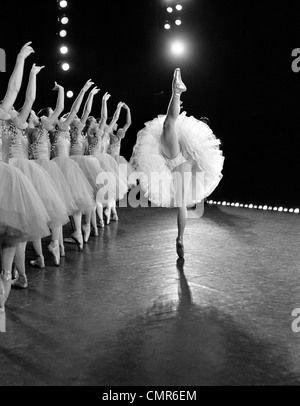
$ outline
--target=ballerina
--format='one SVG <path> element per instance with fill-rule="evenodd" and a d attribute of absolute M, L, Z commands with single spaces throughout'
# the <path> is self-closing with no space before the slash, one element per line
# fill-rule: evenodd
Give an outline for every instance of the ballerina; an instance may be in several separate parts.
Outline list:
<path fill-rule="evenodd" d="M 69 157 L 70 149 L 70 139 L 69 126 L 76 116 L 82 102 L 84 95 L 94 82 L 88 80 L 79 93 L 71 108 L 71 111 L 61 118 L 52 134 L 51 147 L 53 155 L 53 161 L 57 163 L 64 175 L 66 180 L 69 185 L 73 199 L 74 199 L 77 209 L 72 214 L 74 222 L 74 231 L 70 236 L 75 242 L 80 252 L 83 248 L 82 221 L 82 215 L 91 213 L 94 209 L 95 203 L 93 195 L 93 191 L 87 179 L 77 163 Z"/>
<path fill-rule="evenodd" d="M 131 117 L 131 113 L 130 109 L 126 103 L 122 103 L 121 107 L 126 110 L 126 123 L 122 128 L 118 128 L 117 122 L 119 119 L 120 114 L 119 110 L 116 110 L 115 115 L 115 119 L 106 125 L 106 131 L 110 136 L 110 143 L 107 151 L 117 162 L 123 173 L 129 189 L 133 188 L 136 184 L 136 181 L 132 175 L 133 169 L 131 165 L 120 153 L 121 145 L 121 141 L 125 136 L 128 129 L 132 123 Z"/>
<path fill-rule="evenodd" d="M 11 272 L 17 246 L 19 243 L 44 237 L 49 235 L 50 231 L 47 225 L 50 219 L 42 202 L 37 192 L 27 177 L 17 168 L 5 162 L 3 158 L 7 158 L 9 153 L 9 143 L 2 144 L 2 136 L 11 117 L 9 113 L 15 101 L 21 87 L 24 65 L 26 58 L 34 52 L 33 48 L 30 46 L 31 42 L 27 42 L 21 49 L 17 57 L 14 69 L 10 77 L 6 94 L 0 105 L 0 217 L 0 249 L 2 269 L 0 271 L 0 332 L 6 332 L 5 319 L 5 305 L 10 293 L 11 287 Z"/>
<path fill-rule="evenodd" d="M 220 149 L 220 141 L 215 136 L 208 125 L 192 116 L 188 117 L 185 112 L 180 114 L 181 104 L 181 94 L 187 90 L 181 78 L 181 73 L 178 67 L 174 72 L 172 84 L 172 93 L 166 115 L 160 115 L 153 120 L 146 123 L 144 128 L 138 132 L 136 144 L 133 149 L 133 153 L 130 161 L 136 171 L 141 172 L 140 183 L 141 187 L 148 199 L 157 206 L 170 207 L 177 207 L 177 222 L 178 234 L 176 240 L 176 250 L 179 257 L 184 258 L 184 248 L 183 239 L 187 217 L 187 207 L 192 206 L 201 201 L 212 193 L 221 180 L 224 158 Z"/>

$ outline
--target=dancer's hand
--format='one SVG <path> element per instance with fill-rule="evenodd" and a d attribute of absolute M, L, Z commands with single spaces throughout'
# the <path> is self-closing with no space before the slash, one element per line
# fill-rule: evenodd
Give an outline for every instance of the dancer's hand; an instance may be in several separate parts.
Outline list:
<path fill-rule="evenodd" d="M 119 102 L 117 106 L 118 108 L 122 108 L 124 104 L 123 102 Z"/>
<path fill-rule="evenodd" d="M 89 79 L 85 84 L 83 88 L 84 91 L 86 91 L 95 83 L 90 80 L 92 79 Z"/>
<path fill-rule="evenodd" d="M 90 93 L 93 95 L 95 95 L 101 90 L 97 88 L 97 86 L 93 88 Z"/>
<path fill-rule="evenodd" d="M 127 104 L 123 103 L 123 108 L 127 109 L 128 111 L 129 109 L 129 108 Z"/>
<path fill-rule="evenodd" d="M 108 92 L 105 92 L 104 96 L 103 94 L 103 99 L 107 101 L 111 96 Z"/>
<path fill-rule="evenodd" d="M 51 90 L 55 91 L 59 91 L 57 90 L 62 89 L 64 88 L 55 81 L 55 85 L 53 89 Z"/>
<path fill-rule="evenodd" d="M 36 66 L 35 62 L 32 66 L 31 73 L 35 74 L 36 75 L 46 66 Z"/>
<path fill-rule="evenodd" d="M 33 42 L 29 41 L 31 42 L 27 42 L 21 49 L 19 53 L 19 55 L 23 57 L 25 60 L 30 54 L 35 52 L 31 46 L 29 45 Z"/>

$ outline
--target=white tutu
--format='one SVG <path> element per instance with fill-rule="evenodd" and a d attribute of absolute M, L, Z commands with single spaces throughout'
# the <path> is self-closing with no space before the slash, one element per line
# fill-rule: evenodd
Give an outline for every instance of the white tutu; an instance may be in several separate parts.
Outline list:
<path fill-rule="evenodd" d="M 14 241 L 22 242 L 36 240 L 50 235 L 50 231 L 47 224 L 49 223 L 50 219 L 45 207 L 32 183 L 29 180 L 19 169 L 11 165 L 0 162 L 0 240 L 5 242 Z"/>
<path fill-rule="evenodd" d="M 224 158 L 220 149 L 220 140 L 217 139 L 208 125 L 192 116 L 187 117 L 186 112 L 182 112 L 179 116 L 176 122 L 176 128 L 183 157 L 192 164 L 192 175 L 186 202 L 188 206 L 198 203 L 211 194 L 221 180 Z M 162 152 L 161 139 L 165 115 L 160 115 L 154 119 L 145 123 L 145 127 L 138 132 L 136 144 L 133 149 L 133 153 L 130 161 L 135 171 L 140 172 L 138 174 L 141 187 L 147 198 L 157 206 L 170 207 L 176 206 L 176 189 L 174 173 L 167 164 L 167 161 Z"/>
<path fill-rule="evenodd" d="M 31 182 L 36 190 L 42 201 L 50 218 L 48 225 L 51 228 L 64 225 L 68 223 L 69 219 L 66 206 L 59 196 L 54 183 L 46 171 L 34 161 L 26 159 L 11 158 L 9 164 L 14 166 L 21 170 L 24 174 Z"/>

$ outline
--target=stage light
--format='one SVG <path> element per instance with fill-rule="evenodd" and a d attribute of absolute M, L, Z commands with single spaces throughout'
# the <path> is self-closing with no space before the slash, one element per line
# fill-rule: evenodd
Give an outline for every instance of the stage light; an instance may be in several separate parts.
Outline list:
<path fill-rule="evenodd" d="M 69 18 L 65 16 L 64 16 L 60 18 L 60 22 L 64 25 L 68 24 L 69 20 Z"/>
<path fill-rule="evenodd" d="M 68 71 L 70 67 L 71 66 L 67 63 L 63 63 L 62 65 L 62 69 L 65 71 Z"/>
<path fill-rule="evenodd" d="M 66 94 L 68 98 L 72 98 L 74 94 L 73 91 L 68 91 Z"/>
<path fill-rule="evenodd" d="M 61 30 L 59 33 L 60 37 L 66 37 L 67 33 L 67 31 L 65 30 Z"/>
<path fill-rule="evenodd" d="M 173 12 L 173 8 L 171 7 L 167 7 L 167 9 L 166 9 L 168 13 L 172 13 Z"/>
<path fill-rule="evenodd" d="M 248 204 L 245 204 L 244 207 L 247 208 L 248 208 Z"/>
<path fill-rule="evenodd" d="M 268 210 L 272 210 L 273 209 L 271 205 L 270 207 L 269 205 Z"/>
<path fill-rule="evenodd" d="M 169 28 L 170 30 L 171 26 L 167 21 L 164 25 L 164 28 L 168 30 Z"/>
<path fill-rule="evenodd" d="M 60 51 L 63 55 L 64 54 L 68 53 L 68 48 L 65 46 L 61 46 Z"/>
<path fill-rule="evenodd" d="M 243 208 L 244 206 L 244 204 L 240 204 L 240 207 Z"/>
<path fill-rule="evenodd" d="M 279 209 L 276 207 L 274 207 L 273 210 L 276 211 Z"/>
<path fill-rule="evenodd" d="M 294 211 L 294 213 L 298 214 L 299 212 L 299 208 L 296 208 Z"/>
<path fill-rule="evenodd" d="M 288 209 L 286 208 L 285 207 L 283 211 L 285 212 L 288 212 Z"/>
<path fill-rule="evenodd" d="M 235 207 L 239 207 L 239 203 L 235 203 Z"/>
<path fill-rule="evenodd" d="M 173 54 L 178 56 L 183 54 L 185 50 L 185 48 L 182 42 L 178 41 L 175 41 L 171 46 L 171 50 Z"/>
<path fill-rule="evenodd" d="M 180 24 L 181 26 L 181 20 L 177 19 L 175 22 L 175 24 L 179 26 Z"/>
<path fill-rule="evenodd" d="M 263 210 L 267 210 L 268 208 L 267 204 L 266 206 L 265 204 L 263 207 Z"/>
<path fill-rule="evenodd" d="M 263 209 L 263 207 L 264 206 L 260 205 L 258 207 L 259 210 Z"/>
<path fill-rule="evenodd" d="M 253 204 L 251 204 L 248 206 L 251 210 L 253 208 Z"/>
<path fill-rule="evenodd" d="M 291 207 L 289 210 L 290 213 L 294 211 L 293 210 Z"/>
<path fill-rule="evenodd" d="M 254 205 L 253 208 L 256 209 L 259 207 L 256 205 Z"/>
<path fill-rule="evenodd" d="M 66 0 L 62 0 L 59 2 L 59 6 L 62 8 L 68 7 L 67 6 L 68 4 Z"/>
<path fill-rule="evenodd" d="M 182 10 L 182 5 L 179 4 L 174 7 L 179 11 Z"/>
<path fill-rule="evenodd" d="M 227 202 L 227 206 L 230 206 L 230 204 L 231 203 Z"/>
<path fill-rule="evenodd" d="M 283 207 L 279 207 L 278 210 L 280 212 L 284 211 L 283 210 Z"/>
<path fill-rule="evenodd" d="M 226 202 L 224 200 L 222 203 L 223 206 L 226 206 Z"/>
<path fill-rule="evenodd" d="M 219 200 L 217 204 L 220 205 L 221 205 L 221 202 Z"/>

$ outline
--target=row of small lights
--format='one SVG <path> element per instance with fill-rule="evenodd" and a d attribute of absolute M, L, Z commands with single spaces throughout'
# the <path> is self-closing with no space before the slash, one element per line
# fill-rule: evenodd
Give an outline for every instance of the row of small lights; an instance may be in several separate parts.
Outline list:
<path fill-rule="evenodd" d="M 285 212 L 294 213 L 298 214 L 300 212 L 299 208 L 294 208 L 296 209 L 290 208 L 290 209 L 282 207 L 263 205 L 247 204 L 239 203 L 235 203 L 223 201 L 224 202 L 218 201 L 208 200 L 206 204 L 213 205 L 229 206 L 236 207 L 245 208 L 262 210 L 267 211 L 267 210 L 272 211 Z"/>
<path fill-rule="evenodd" d="M 181 12 L 183 7 L 182 6 L 181 4 L 176 4 L 175 7 L 169 6 L 166 9 L 166 11 L 169 15 L 170 13 L 170 19 L 174 14 L 176 15 L 175 20 L 175 22 L 173 18 L 175 25 L 180 26 L 182 23 L 181 19 L 178 16 L 178 12 Z M 164 28 L 167 30 L 171 29 L 172 26 L 170 21 L 167 19 L 164 24 Z"/>
<path fill-rule="evenodd" d="M 68 32 L 67 31 L 67 26 L 69 22 L 69 17 L 64 13 L 59 16 L 58 20 L 59 24 L 59 28 L 58 35 L 61 39 L 67 37 Z M 69 50 L 65 43 L 60 42 L 60 46 L 59 48 L 60 54 L 64 55 L 68 54 Z M 58 7 L 60 11 L 65 10 L 68 6 L 68 2 L 65 0 L 58 0 Z M 70 69 L 70 65 L 67 61 L 63 61 L 59 64 L 61 65 L 61 69 L 66 72 Z M 66 95 L 69 99 L 73 97 L 73 93 L 70 89 L 66 94 Z"/>

